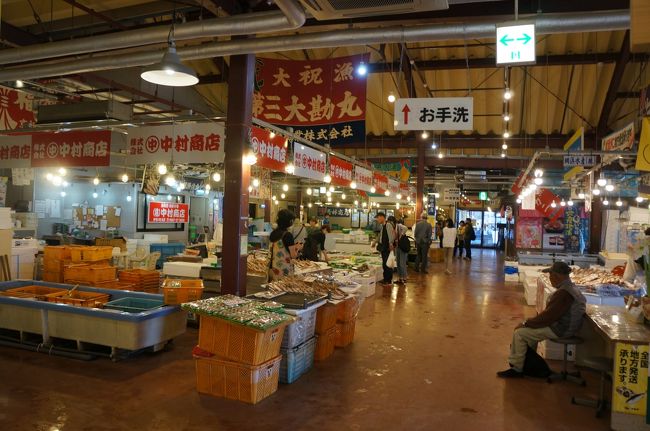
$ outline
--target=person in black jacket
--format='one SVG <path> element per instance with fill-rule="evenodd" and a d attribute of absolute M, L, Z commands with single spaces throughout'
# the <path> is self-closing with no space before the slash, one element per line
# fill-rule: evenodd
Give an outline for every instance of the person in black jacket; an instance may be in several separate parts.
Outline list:
<path fill-rule="evenodd" d="M 466 253 L 465 260 L 471 260 L 471 242 L 476 239 L 476 235 L 472 222 L 471 217 L 466 219 L 465 227 L 464 242 Z"/>

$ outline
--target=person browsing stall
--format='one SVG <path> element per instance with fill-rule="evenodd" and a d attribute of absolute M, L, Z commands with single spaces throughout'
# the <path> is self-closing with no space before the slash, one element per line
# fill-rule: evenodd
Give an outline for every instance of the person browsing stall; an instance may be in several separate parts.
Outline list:
<path fill-rule="evenodd" d="M 415 271 L 420 272 L 427 273 L 428 255 L 429 250 L 432 240 L 432 226 L 427 220 L 427 214 L 424 210 L 421 214 L 420 218 L 413 228 L 416 247 L 417 255 L 415 263 Z"/>
<path fill-rule="evenodd" d="M 392 284 L 393 268 L 389 268 L 387 265 L 387 261 L 390 254 L 394 249 L 395 237 L 395 230 L 392 224 L 387 222 L 385 214 L 382 211 L 376 214 L 376 219 L 381 226 L 379 234 L 377 249 L 381 254 L 383 271 L 383 278 L 382 282 L 385 284 Z"/>
<path fill-rule="evenodd" d="M 277 227 L 270 233 L 270 248 L 269 281 L 273 281 L 286 276 L 293 275 L 294 271 L 292 260 L 296 258 L 303 244 L 296 244 L 293 235 L 288 230 L 292 225 L 295 219 L 295 215 L 290 211 L 286 209 L 282 209 L 278 213 L 276 221 Z"/>
<path fill-rule="evenodd" d="M 556 289 L 547 302 L 546 309 L 535 317 L 524 321 L 516 327 L 514 331 L 508 360 L 510 365 L 509 369 L 497 372 L 497 376 L 503 378 L 510 378 L 523 377 L 523 370 L 527 347 L 535 350 L 539 341 L 550 339 L 571 337 L 577 333 L 581 326 L 586 307 L 586 299 L 570 278 L 571 269 L 565 262 L 555 262 L 552 266 L 541 271 L 549 274 L 551 283 Z"/>
<path fill-rule="evenodd" d="M 310 233 L 303 246 L 301 258 L 302 260 L 319 261 L 322 254 L 325 262 L 329 263 L 328 255 L 325 249 L 326 234 L 330 231 L 330 225 L 323 225 L 320 229 L 315 232 Z"/>

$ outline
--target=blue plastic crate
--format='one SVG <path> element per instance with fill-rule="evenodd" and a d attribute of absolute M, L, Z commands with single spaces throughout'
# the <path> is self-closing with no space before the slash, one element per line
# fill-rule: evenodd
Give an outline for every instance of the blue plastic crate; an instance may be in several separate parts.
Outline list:
<path fill-rule="evenodd" d="M 158 299 L 148 299 L 132 297 L 124 297 L 104 304 L 104 308 L 133 313 L 138 313 L 162 307 L 163 305 L 163 301 Z"/>
<path fill-rule="evenodd" d="M 151 243 L 150 246 L 150 252 L 160 252 L 161 255 L 157 261 L 157 267 L 161 268 L 168 257 L 183 253 L 186 248 L 184 244 L 180 243 Z"/>
<path fill-rule="evenodd" d="M 302 375 L 312 368 L 314 361 L 314 356 L 316 341 L 317 338 L 313 337 L 300 345 L 291 349 L 281 349 L 282 357 L 280 368 L 279 381 L 280 383 L 289 384 L 294 382 Z"/>

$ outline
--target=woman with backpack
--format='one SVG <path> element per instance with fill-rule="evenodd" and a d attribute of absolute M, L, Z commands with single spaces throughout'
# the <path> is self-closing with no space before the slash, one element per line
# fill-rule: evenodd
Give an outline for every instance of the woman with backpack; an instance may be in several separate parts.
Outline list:
<path fill-rule="evenodd" d="M 295 244 L 294 237 L 288 230 L 292 225 L 295 219 L 295 215 L 290 211 L 286 209 L 282 209 L 278 213 L 276 222 L 278 226 L 270 233 L 270 250 L 269 252 L 270 258 L 268 275 L 269 281 L 274 281 L 280 278 L 294 274 L 294 266 L 291 260 L 296 258 L 302 247 L 302 244 Z"/>
<path fill-rule="evenodd" d="M 395 250 L 397 265 L 398 278 L 397 283 L 402 284 L 406 283 L 407 279 L 407 271 L 408 253 L 410 249 L 410 242 L 406 234 L 408 229 L 404 224 L 404 222 L 401 218 L 396 225 L 396 243 Z"/>

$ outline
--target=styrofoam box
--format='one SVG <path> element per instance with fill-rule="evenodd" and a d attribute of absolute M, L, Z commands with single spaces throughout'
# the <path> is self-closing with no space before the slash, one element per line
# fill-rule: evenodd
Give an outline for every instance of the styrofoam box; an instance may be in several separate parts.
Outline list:
<path fill-rule="evenodd" d="M 361 292 L 364 297 L 368 297 L 374 295 L 376 291 L 376 281 L 374 278 L 362 276 L 352 276 L 351 281 L 361 284 Z"/>
<path fill-rule="evenodd" d="M 514 273 L 516 274 L 504 274 L 505 276 L 505 281 L 508 282 L 519 282 L 519 278 L 518 274 Z"/>
<path fill-rule="evenodd" d="M 551 360 L 563 360 L 564 345 L 553 342 L 549 340 L 545 340 L 538 344 L 538 352 L 543 358 Z M 567 351 L 567 361 L 575 361 L 575 357 L 576 345 L 570 344 Z"/>
<path fill-rule="evenodd" d="M 525 300 L 526 300 L 527 305 L 534 306 L 536 305 L 537 297 L 537 287 L 536 283 L 531 283 L 527 281 L 530 279 L 526 279 L 524 283 Z"/>
<path fill-rule="evenodd" d="M 584 294 L 585 298 L 586 298 L 587 304 L 600 305 L 605 305 L 618 306 L 625 307 L 625 302 L 624 297 L 618 297 L 600 296 L 592 294 Z"/>
<path fill-rule="evenodd" d="M 151 243 L 168 243 L 168 235 L 156 234 L 149 234 L 145 233 L 143 239 Z"/>

